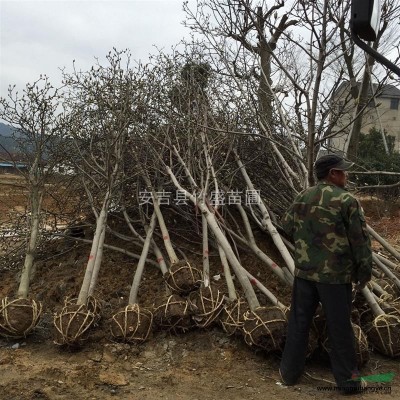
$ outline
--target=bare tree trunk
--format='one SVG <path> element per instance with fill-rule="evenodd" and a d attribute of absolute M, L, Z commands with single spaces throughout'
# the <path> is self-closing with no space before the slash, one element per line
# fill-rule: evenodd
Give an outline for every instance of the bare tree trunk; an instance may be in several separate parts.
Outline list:
<path fill-rule="evenodd" d="M 370 288 L 365 287 L 361 290 L 375 317 L 379 316 L 380 315 L 384 315 L 385 313 L 379 305 L 369 289 Z"/>
<path fill-rule="evenodd" d="M 246 170 L 237 153 L 235 152 L 237 163 L 245 180 L 248 187 L 254 194 L 257 200 L 258 206 L 262 213 L 262 223 L 269 233 L 274 243 L 281 254 L 283 258 L 291 273 L 294 275 L 294 270 L 295 268 L 293 259 L 290 254 L 282 240 L 277 230 L 272 223 L 269 213 L 266 207 L 258 193 L 255 189 L 248 175 Z"/>
<path fill-rule="evenodd" d="M 233 301 L 237 299 L 236 291 L 227 259 L 224 251 L 220 245 L 221 244 L 218 244 L 218 248 L 220 257 L 224 272 L 224 274 L 228 290 L 228 294 L 229 300 Z"/>
<path fill-rule="evenodd" d="M 78 305 L 86 304 L 89 293 L 89 288 L 91 283 L 94 266 L 95 265 L 98 252 L 98 249 L 101 244 L 101 239 L 102 237 L 104 242 L 104 237 L 102 234 L 106 227 L 108 209 L 109 199 L 109 192 L 107 192 L 101 211 L 96 221 L 96 229 L 93 240 L 89 258 L 86 268 L 85 275 L 77 301 Z M 101 258 L 99 261 L 101 262 Z"/>
<path fill-rule="evenodd" d="M 253 233 L 246 213 L 242 206 L 238 204 L 237 207 L 242 217 L 244 223 L 248 238 L 250 248 L 254 251 L 257 256 L 270 267 L 273 272 L 280 278 L 282 282 L 287 283 L 291 285 L 293 284 L 293 276 L 287 268 L 281 268 L 260 249 L 257 245 L 255 241 Z"/>
<path fill-rule="evenodd" d="M 165 221 L 161 212 L 156 194 L 155 194 L 153 190 L 154 204 L 154 208 L 162 234 L 163 239 L 166 250 L 170 259 L 171 264 L 177 263 L 179 260 L 177 255 L 171 243 L 168 230 L 166 226 Z"/>
<path fill-rule="evenodd" d="M 196 202 L 196 198 L 190 193 L 181 187 L 171 169 L 166 165 L 166 170 L 177 189 L 182 190 L 186 195 L 186 197 L 199 207 L 200 211 L 205 215 L 207 222 L 217 241 L 221 246 L 225 253 L 243 289 L 250 308 L 253 310 L 260 306 L 259 302 L 253 289 L 240 263 L 236 257 L 229 243 L 218 224 L 215 218 L 214 214 L 212 214 L 204 202 L 200 200 Z"/>
<path fill-rule="evenodd" d="M 202 225 L 203 247 L 203 277 L 204 287 L 209 287 L 210 283 L 210 271 L 209 258 L 208 237 L 208 228 L 207 221 L 203 213 L 202 215 Z"/>
<path fill-rule="evenodd" d="M 88 296 L 92 296 L 97 282 L 100 268 L 102 260 L 104 245 L 106 231 L 106 227 L 102 232 L 100 237 L 99 244 L 97 251 L 95 263 L 94 267 L 90 284 Z"/>
<path fill-rule="evenodd" d="M 35 259 L 35 255 L 38 243 L 39 236 L 40 220 L 40 215 L 42 199 L 42 194 L 38 186 L 34 185 L 32 189 L 31 196 L 31 205 L 30 228 L 30 236 L 25 257 L 24 264 L 21 275 L 20 282 L 17 294 L 19 298 L 27 298 L 28 295 L 32 268 Z"/>
<path fill-rule="evenodd" d="M 163 275 L 165 275 L 168 271 L 168 269 L 161 251 L 155 241 L 152 238 L 151 243 L 152 247 L 155 255 L 157 259 L 157 262 L 161 270 Z M 124 208 L 123 213 L 124 217 L 132 233 L 140 240 L 144 243 L 145 239 L 144 240 L 140 234 L 135 230 L 127 213 L 125 209 Z M 147 232 L 147 227 L 145 226 L 146 234 Z"/>
<path fill-rule="evenodd" d="M 137 296 L 141 279 L 142 277 L 146 259 L 148 253 L 156 223 L 156 213 L 154 212 L 151 219 L 149 228 L 148 226 L 146 237 L 143 248 L 136 270 L 130 292 L 129 299 L 129 304 L 131 305 L 137 303 Z"/>
<path fill-rule="evenodd" d="M 398 260 L 400 261 L 400 253 L 397 251 L 378 234 L 372 227 L 368 225 L 367 227 L 368 231 L 372 236 L 375 239 L 389 252 Z"/>

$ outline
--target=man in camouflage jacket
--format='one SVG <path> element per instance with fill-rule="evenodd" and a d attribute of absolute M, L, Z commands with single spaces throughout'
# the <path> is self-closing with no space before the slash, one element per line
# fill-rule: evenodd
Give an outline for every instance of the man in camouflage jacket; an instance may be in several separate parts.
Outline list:
<path fill-rule="evenodd" d="M 280 372 L 283 382 L 288 385 L 294 385 L 303 373 L 308 344 L 309 331 L 316 308 L 320 302 L 326 316 L 329 341 L 331 348 L 330 356 L 333 375 L 339 388 L 346 393 L 360 391 L 360 383 L 352 379 L 357 372 L 357 364 L 354 343 L 354 334 L 351 324 L 352 282 L 361 288 L 371 279 L 372 261 L 371 243 L 367 230 L 363 211 L 358 201 L 345 188 L 347 177 L 345 171 L 353 165 L 345 161 L 339 156 L 331 154 L 319 158 L 314 165 L 318 184 L 299 194 L 283 219 L 283 228 L 295 243 L 295 276 L 286 343 L 280 367 Z"/>

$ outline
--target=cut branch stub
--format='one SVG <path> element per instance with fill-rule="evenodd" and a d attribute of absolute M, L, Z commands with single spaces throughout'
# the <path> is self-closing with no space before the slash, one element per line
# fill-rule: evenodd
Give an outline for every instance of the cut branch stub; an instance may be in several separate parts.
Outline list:
<path fill-rule="evenodd" d="M 86 305 L 68 304 L 58 313 L 55 314 L 53 323 L 56 329 L 54 343 L 59 345 L 78 346 L 82 345 L 87 338 L 87 334 L 89 329 L 93 324 L 95 320 L 95 315 L 90 311 L 88 309 Z"/>
<path fill-rule="evenodd" d="M 168 272 L 165 276 L 165 280 L 167 285 L 172 291 L 172 292 L 184 295 L 189 293 L 199 288 L 202 282 L 202 275 L 201 271 L 196 268 L 191 266 L 187 261 L 182 260 L 172 264 Z"/>
<path fill-rule="evenodd" d="M 400 319 L 398 315 L 381 314 L 381 315 L 377 316 L 366 330 L 367 337 L 372 346 L 382 354 L 387 356 L 394 357 L 400 356 Z"/>
<path fill-rule="evenodd" d="M 248 345 L 254 345 L 270 352 L 282 351 L 286 334 L 287 320 L 284 312 L 280 307 L 275 306 L 271 307 L 260 307 L 252 311 L 245 312 L 243 329 L 245 336 L 244 335 L 245 340 Z"/>
<path fill-rule="evenodd" d="M 217 318 L 222 310 L 223 309 L 224 297 L 223 293 L 216 288 L 211 285 L 210 286 L 201 288 L 201 289 L 195 292 L 190 293 L 189 298 L 189 305 L 191 310 L 193 314 L 193 319 L 196 325 L 201 328 L 205 328 L 210 326 Z"/>
<path fill-rule="evenodd" d="M 220 315 L 220 322 L 224 330 L 228 335 L 241 334 L 243 333 L 244 315 L 249 309 L 249 305 L 243 298 L 239 298 L 225 305 Z"/>
<path fill-rule="evenodd" d="M 154 322 L 161 328 L 165 328 L 177 334 L 188 330 L 193 327 L 192 315 L 187 301 L 178 295 L 174 294 L 157 302 L 156 306 L 154 308 Z"/>
<path fill-rule="evenodd" d="M 151 331 L 153 320 L 153 316 L 152 312 L 144 308 L 140 308 L 138 304 L 132 304 L 134 305 L 129 305 L 122 309 L 112 316 L 111 323 L 111 333 L 114 339 L 131 343 L 134 342 L 138 343 L 143 342 L 147 339 Z"/>
<path fill-rule="evenodd" d="M 0 313 L 0 335 L 3 336 L 17 338 L 21 338 L 25 337 L 34 329 L 38 322 L 42 311 L 42 304 L 33 300 L 20 298 L 20 299 L 11 300 L 6 297 L 1 300 Z"/>

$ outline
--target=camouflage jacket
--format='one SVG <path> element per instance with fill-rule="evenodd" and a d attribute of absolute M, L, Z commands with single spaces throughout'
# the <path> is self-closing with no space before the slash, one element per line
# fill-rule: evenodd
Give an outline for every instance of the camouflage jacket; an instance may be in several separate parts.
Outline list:
<path fill-rule="evenodd" d="M 301 278 L 324 283 L 337 283 L 364 282 L 371 279 L 372 261 L 371 243 L 367 229 L 363 211 L 357 199 L 344 189 L 323 181 L 299 194 L 283 219 L 283 227 L 286 233 L 293 239 L 295 246 L 295 275 Z"/>

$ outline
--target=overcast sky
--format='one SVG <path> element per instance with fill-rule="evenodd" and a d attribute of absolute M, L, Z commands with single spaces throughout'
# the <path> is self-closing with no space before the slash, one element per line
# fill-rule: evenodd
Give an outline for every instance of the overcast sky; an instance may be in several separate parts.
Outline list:
<path fill-rule="evenodd" d="M 154 45 L 167 51 L 189 33 L 182 25 L 185 16 L 182 7 L 183 0 L 46 0 L 0 0 L 0 96 L 5 96 L 9 84 L 16 84 L 18 88 L 23 88 L 27 82 L 32 82 L 38 78 L 41 73 L 47 74 L 56 86 L 61 82 L 61 73 L 59 68 L 65 67 L 71 72 L 72 60 L 76 59 L 76 65 L 83 70 L 90 68 L 95 62 L 94 56 L 104 61 L 104 56 L 114 47 L 121 50 L 127 48 L 131 50 L 133 59 L 146 61 L 149 53 L 156 53 Z M 195 0 L 188 2 L 194 4 Z"/>

